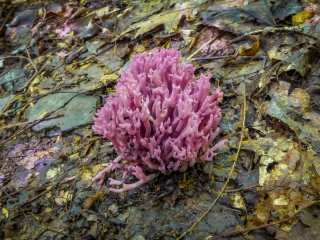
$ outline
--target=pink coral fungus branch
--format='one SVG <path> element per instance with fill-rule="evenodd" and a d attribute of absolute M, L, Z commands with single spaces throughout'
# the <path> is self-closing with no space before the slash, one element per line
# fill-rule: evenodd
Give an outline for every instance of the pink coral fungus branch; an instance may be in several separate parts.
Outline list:
<path fill-rule="evenodd" d="M 134 188 L 154 178 L 155 174 L 147 176 L 143 173 L 143 170 L 153 171 L 157 170 L 165 174 L 178 170 L 185 171 L 187 167 L 201 161 L 211 161 L 215 155 L 214 151 L 228 140 L 222 140 L 210 149 L 209 146 L 219 133 L 217 125 L 221 117 L 221 110 L 218 106 L 218 100 L 224 96 L 219 87 L 209 96 L 211 73 L 207 77 L 202 74 L 197 82 L 194 73 L 196 69 L 190 64 L 184 63 L 179 65 L 180 52 L 174 49 L 152 50 L 150 55 L 145 52 L 134 57 L 133 61 L 121 76 L 116 87 L 116 94 L 106 99 L 106 104 L 97 112 L 93 129 L 97 133 L 112 141 L 117 153 L 125 160 L 131 164 L 128 168 L 118 163 L 99 173 L 93 180 L 102 179 L 103 174 L 117 168 L 124 172 L 123 179 L 128 175 L 133 175 L 141 180 L 132 184 L 127 184 L 111 179 L 111 185 L 121 185 L 121 189 L 109 189 L 114 192 L 123 192 Z"/>

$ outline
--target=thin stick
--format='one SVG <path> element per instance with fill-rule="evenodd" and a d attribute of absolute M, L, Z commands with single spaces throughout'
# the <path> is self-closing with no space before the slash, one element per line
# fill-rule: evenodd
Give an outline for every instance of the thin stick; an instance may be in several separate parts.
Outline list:
<path fill-rule="evenodd" d="M 40 72 L 35 72 L 31 78 L 20 88 L 19 87 L 18 91 L 21 91 L 25 88 L 29 86 L 29 85 L 34 79 L 38 74 Z M 44 64 L 44 65 L 40 70 L 41 73 L 42 71 L 47 65 L 48 64 Z"/>
<path fill-rule="evenodd" d="M 36 72 L 37 74 L 38 72 L 38 71 L 32 60 L 30 56 L 30 54 L 28 50 L 28 45 L 29 47 L 30 42 L 32 39 L 34 35 L 34 32 L 31 37 L 29 39 L 26 45 L 25 44 L 25 49 L 27 53 L 28 57 L 28 58 L 30 62 L 34 68 Z"/>
<path fill-rule="evenodd" d="M 290 32 L 304 35 L 314 39 L 318 41 L 319 40 L 318 37 L 302 32 L 305 29 L 310 29 L 310 26 L 293 26 L 291 27 L 284 27 L 276 28 L 268 27 L 262 30 L 258 30 L 247 33 L 246 33 L 242 36 L 236 38 L 230 41 L 229 41 L 227 45 L 237 42 L 246 38 L 247 36 L 252 35 L 272 33 L 280 32 L 284 31 L 285 32 Z"/>
<path fill-rule="evenodd" d="M 35 121 L 41 120 L 39 119 L 36 120 L 32 120 L 20 123 L 13 124 L 5 126 L 1 128 L 0 127 L 0 131 L 6 129 L 18 126 L 25 125 L 31 123 L 33 123 Z M 48 117 L 45 119 L 43 120 L 49 120 L 55 118 L 57 118 L 63 116 L 63 114 L 59 114 L 55 115 Z"/>
<path fill-rule="evenodd" d="M 248 190 L 256 187 L 260 186 L 260 184 L 256 184 L 248 187 L 243 188 L 243 187 L 236 189 L 232 189 L 224 191 L 227 193 L 236 192 Z"/>
<path fill-rule="evenodd" d="M 26 86 L 28 86 L 29 83 L 33 81 L 33 80 L 36 76 L 38 73 L 38 71 L 36 67 L 32 61 L 29 54 L 28 50 L 26 48 L 27 52 L 29 58 L 28 58 L 21 56 L 8 56 L 0 58 L 0 60 L 10 58 L 22 58 L 28 60 L 33 67 L 35 71 L 35 72 L 32 76 L 27 82 L 24 86 L 19 89 L 18 90 L 18 91 L 22 91 Z M 32 34 L 32 36 L 28 42 L 28 44 L 26 46 L 28 45 L 30 41 L 33 36 Z"/>
<path fill-rule="evenodd" d="M 7 142 L 18 135 L 19 134 L 30 128 L 47 118 L 54 113 L 60 109 L 64 108 L 71 100 L 80 94 L 82 94 L 80 93 L 76 95 L 75 95 L 72 97 L 66 102 L 61 106 L 58 108 L 46 114 L 43 118 L 36 120 L 31 124 L 27 126 L 17 133 L 13 135 L 7 139 L 1 142 L 0 145 L 1 145 Z"/>
<path fill-rule="evenodd" d="M 260 184 L 256 184 L 251 186 L 250 186 L 243 189 L 243 190 L 247 190 L 260 186 Z"/>
<path fill-rule="evenodd" d="M 227 58 L 234 58 L 237 56 L 235 55 L 225 55 L 227 56 L 222 56 L 210 57 L 202 58 L 202 57 L 190 59 L 195 61 L 200 60 L 215 60 Z"/>
<path fill-rule="evenodd" d="M 214 41 L 219 37 L 221 36 L 219 35 L 217 35 L 217 36 L 213 38 L 200 47 L 199 49 L 186 59 L 189 61 L 190 61 L 194 60 L 191 58 L 196 55 L 198 53 L 205 47 Z"/>
<path fill-rule="evenodd" d="M 28 50 L 28 49 L 30 42 L 35 34 L 36 33 L 32 33 L 32 35 L 29 39 L 26 45 L 25 44 L 25 49 L 27 53 L 28 57 L 28 58 L 30 62 L 33 66 L 35 70 L 35 72 L 31 78 L 20 88 L 19 87 L 18 91 L 22 91 L 25 88 L 29 86 L 29 85 L 39 73 L 39 72 L 36 67 L 32 61 L 30 54 Z M 46 12 L 45 8 L 43 6 L 44 15 L 43 13 L 43 18 L 42 18 L 40 23 L 37 28 L 37 33 L 38 31 L 38 27 L 41 26 L 45 18 Z M 41 72 L 44 68 L 47 65 L 45 64 L 40 71 Z"/>
<path fill-rule="evenodd" d="M 0 33 L 1 32 L 3 28 L 5 25 L 5 24 L 13 11 L 15 8 L 12 8 L 9 13 L 8 13 L 6 18 L 3 23 L 0 29 Z"/>
<path fill-rule="evenodd" d="M 33 121 L 31 124 L 25 127 L 20 131 L 17 133 L 16 133 L 7 139 L 3 141 L 0 143 L 1 145 L 7 142 L 13 138 L 15 138 L 15 137 L 23 132 L 28 129 L 32 127 L 42 121 L 49 117 L 52 113 L 47 113 L 44 117 Z"/>
<path fill-rule="evenodd" d="M 192 232 L 197 224 L 203 219 L 205 215 L 209 212 L 219 199 L 223 192 L 224 192 L 227 185 L 233 172 L 233 171 L 239 155 L 242 143 L 242 140 L 245 127 L 245 118 L 246 100 L 246 96 L 245 85 L 244 88 L 244 94 L 243 119 L 241 135 L 237 153 L 232 167 L 227 180 L 222 189 L 219 193 L 217 197 L 210 207 L 207 210 L 191 227 L 178 238 L 176 239 L 178 240 L 180 239 L 189 232 Z"/>
<path fill-rule="evenodd" d="M 61 231 L 50 228 L 47 228 L 46 231 L 51 231 L 56 233 L 59 234 L 63 235 L 67 237 L 71 237 L 71 236 Z"/>

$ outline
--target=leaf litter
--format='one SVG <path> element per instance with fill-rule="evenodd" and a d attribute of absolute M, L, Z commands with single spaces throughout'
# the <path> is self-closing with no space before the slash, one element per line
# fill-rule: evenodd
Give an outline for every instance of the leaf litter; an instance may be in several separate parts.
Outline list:
<path fill-rule="evenodd" d="M 185 239 L 316 239 L 319 234 L 320 146 L 319 69 L 320 6 L 317 2 L 280 0 L 268 1 L 185 1 L 89 1 L 80 2 L 2 1 L 0 20 L 0 136 L 0 239 L 178 239 L 181 235 Z M 136 53 L 160 48 L 175 48 L 182 52 L 183 61 L 190 61 L 197 69 L 196 74 L 212 72 L 212 88 L 221 87 L 224 93 L 220 136 L 229 139 L 228 144 L 219 149 L 216 158 L 211 162 L 200 164 L 184 173 L 177 172 L 167 176 L 160 176 L 144 186 L 122 194 L 112 194 L 104 184 L 99 191 L 97 184 L 91 182 L 91 178 L 118 156 L 112 144 L 92 132 L 92 118 L 107 96 L 112 95 L 118 78 Z M 108 177 L 119 178 L 122 174 L 116 171 Z"/>

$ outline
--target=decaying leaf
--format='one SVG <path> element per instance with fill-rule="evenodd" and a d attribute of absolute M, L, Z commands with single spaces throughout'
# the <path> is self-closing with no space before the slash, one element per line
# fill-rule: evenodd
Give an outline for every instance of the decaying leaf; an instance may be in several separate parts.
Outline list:
<path fill-rule="evenodd" d="M 178 28 L 178 25 L 181 18 L 182 17 L 179 11 L 172 11 L 168 13 L 163 13 L 152 17 L 145 21 L 133 24 L 125 31 L 120 35 L 120 37 L 126 34 L 135 30 L 138 30 L 135 34 L 134 38 L 136 38 L 156 28 L 156 27 L 160 27 L 164 26 L 166 34 L 173 30 Z"/>
<path fill-rule="evenodd" d="M 50 0 L 42 2 L 18 0 L 14 1 L 4 0 L 0 2 L 0 126 L 0 224 L 5 237 L 13 239 L 53 239 L 57 238 L 120 239 L 159 239 L 184 238 L 184 231 L 190 239 L 228 238 L 267 239 L 317 239 L 319 235 L 320 149 L 320 70 L 319 66 L 320 6 L 316 1 L 278 1 L 252 0 L 128 1 L 70 1 L 66 3 Z M 174 48 L 181 52 L 180 65 L 186 62 L 195 68 L 195 82 L 202 74 L 211 75 L 210 92 L 219 87 L 224 94 L 219 104 L 222 115 L 219 124 L 220 131 L 211 147 L 222 139 L 228 139 L 228 143 L 218 150 L 213 160 L 202 165 L 196 164 L 183 174 L 178 171 L 157 176 L 153 181 L 125 193 L 115 194 L 108 191 L 109 185 L 92 183 L 92 178 L 119 156 L 112 143 L 92 132 L 92 120 L 98 109 L 116 93 L 117 82 L 137 54 L 162 48 Z M 123 172 L 116 168 L 104 177 L 121 181 Z M 126 183 L 130 184 L 135 180 L 129 168 Z M 127 161 L 120 161 L 124 168 L 128 167 Z M 123 113 L 127 121 L 132 121 L 127 113 Z M 142 169 L 147 176 L 150 169 Z M 233 231 L 243 231 L 235 236 Z M 228 178 L 228 183 L 222 192 L 223 187 Z M 150 98 L 149 104 L 157 100 Z M 221 193 L 219 201 L 214 199 Z M 194 224 L 194 228 L 186 229 Z"/>

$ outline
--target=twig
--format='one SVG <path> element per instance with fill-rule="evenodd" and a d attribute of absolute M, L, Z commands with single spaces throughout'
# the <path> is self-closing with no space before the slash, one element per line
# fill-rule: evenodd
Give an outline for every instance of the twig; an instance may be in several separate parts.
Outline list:
<path fill-rule="evenodd" d="M 252 228 L 245 229 L 238 231 L 228 233 L 219 235 L 214 237 L 208 238 L 206 239 L 210 239 L 212 240 L 217 239 L 221 237 L 226 237 L 243 233 L 255 230 L 264 228 L 275 225 L 288 221 L 292 219 L 298 214 L 302 211 L 311 206 L 315 204 L 319 204 L 320 202 L 320 200 L 316 201 L 315 201 L 305 207 L 301 209 L 295 213 L 291 217 L 281 220 L 277 221 L 267 224 L 256 227 L 252 227 Z"/>
<path fill-rule="evenodd" d="M 54 19 L 50 19 L 45 22 L 42 21 L 38 26 L 37 29 L 37 36 L 40 37 L 40 33 L 39 32 L 42 26 L 44 26 L 44 25 L 54 21 L 58 19 L 52 18 Z"/>
<path fill-rule="evenodd" d="M 26 49 L 28 57 L 28 58 L 21 56 L 8 56 L 0 58 L 0 60 L 10 58 L 22 58 L 28 60 L 33 67 L 35 71 L 35 72 L 32 76 L 22 88 L 18 89 L 18 91 L 20 91 L 24 89 L 36 76 L 38 73 L 38 71 L 36 67 L 32 61 L 29 53 L 27 49 Z M 28 45 L 32 38 L 34 34 L 33 34 L 29 40 L 26 46 Z"/>
<path fill-rule="evenodd" d="M 36 234 L 33 239 L 33 240 L 37 240 L 43 233 L 47 231 L 47 229 L 45 226 L 44 229 L 43 229 Z"/>
<path fill-rule="evenodd" d="M 243 188 L 243 187 L 236 189 L 232 189 L 224 191 L 224 192 L 228 193 L 235 192 L 243 191 L 247 190 L 260 186 L 260 184 L 256 184 L 248 187 Z"/>
<path fill-rule="evenodd" d="M 51 228 L 47 228 L 47 231 L 51 231 L 65 236 L 70 237 L 71 237 L 71 236 L 58 230 L 53 229 Z"/>
<path fill-rule="evenodd" d="M 1 32 L 3 28 L 5 25 L 5 24 L 10 16 L 11 16 L 11 14 L 15 8 L 12 8 L 8 14 L 7 14 L 6 18 L 3 23 L 1 27 L 0 28 L 0 32 Z"/>
<path fill-rule="evenodd" d="M 32 39 L 34 35 L 34 32 L 31 37 L 29 39 L 25 46 L 25 49 L 27 53 L 28 57 L 28 58 L 30 62 L 34 68 L 36 73 L 38 73 L 37 67 L 35 66 L 30 56 L 30 54 L 28 50 L 28 45 L 29 47 L 30 42 Z"/>
<path fill-rule="evenodd" d="M 186 60 L 190 61 L 194 60 L 191 58 L 194 56 L 201 51 L 201 50 L 214 41 L 219 37 L 220 37 L 220 34 L 218 35 L 207 42 L 200 47 L 199 49 L 186 59 Z"/>
<path fill-rule="evenodd" d="M 44 64 L 44 65 L 40 70 L 38 73 L 38 71 L 34 73 L 32 77 L 20 88 L 19 87 L 18 91 L 22 91 L 24 88 L 28 87 L 28 86 L 34 79 L 38 74 L 39 72 L 43 72 L 42 71 L 44 68 L 45 66 L 46 68 L 47 64 Z"/>
<path fill-rule="evenodd" d="M 223 192 L 224 192 L 227 185 L 233 172 L 233 171 L 239 155 L 242 143 L 242 140 L 245 127 L 245 122 L 246 96 L 245 85 L 244 87 L 244 94 L 243 99 L 244 97 L 243 110 L 243 119 L 241 135 L 237 153 L 232 167 L 229 174 L 228 178 L 222 189 L 219 193 L 217 197 L 210 207 L 207 210 L 191 227 L 178 238 L 176 239 L 178 240 L 180 239 L 189 232 L 192 232 L 195 227 L 204 217 L 212 208 L 216 203 L 219 199 Z"/>
<path fill-rule="evenodd" d="M 13 124 L 5 126 L 1 128 L 0 127 L 0 131 L 6 129 L 18 126 L 24 125 L 27 124 L 35 122 L 33 121 L 38 121 L 39 119 L 36 120 L 28 121 L 20 123 Z M 60 117 L 64 115 L 65 114 L 56 114 L 58 115 L 54 115 L 46 118 L 45 120 L 48 120 Z"/>
<path fill-rule="evenodd" d="M 8 197 L 10 197 L 20 193 L 23 190 L 29 190 L 38 191 L 44 189 L 48 187 L 53 187 L 51 186 L 41 185 L 43 186 L 35 187 L 29 187 L 15 191 L 16 192 L 10 193 L 9 192 Z M 5 186 L 1 188 L 0 187 L 0 191 L 3 191 L 8 188 L 8 185 Z M 2 197 L 1 199 L 0 197 L 0 201 L 1 201 L 5 199 L 6 199 L 6 197 Z"/>
<path fill-rule="evenodd" d="M 39 119 L 32 121 L 32 123 L 28 126 L 23 129 L 17 133 L 13 135 L 7 139 L 2 142 L 1 141 L 1 145 L 5 143 L 11 139 L 15 137 L 19 134 L 23 132 L 33 126 L 37 124 L 42 121 L 43 121 L 49 117 L 53 112 L 52 113 L 49 113 L 47 114 L 43 117 Z M 54 112 L 57 111 L 58 109 L 54 111 Z M 61 114 L 59 117 L 62 116 Z M 57 117 L 56 115 L 55 117 Z"/>
<path fill-rule="evenodd" d="M 19 208 L 27 204 L 32 202 L 40 197 L 51 190 L 53 189 L 50 188 L 41 193 L 37 196 L 28 201 L 25 202 L 18 205 L 14 207 L 14 209 L 17 208 Z"/>
<path fill-rule="evenodd" d="M 38 233 L 33 239 L 34 240 L 38 239 L 41 235 L 47 231 L 51 231 L 65 236 L 70 238 L 71 236 L 65 233 L 61 232 L 58 230 L 53 229 L 48 227 L 46 227 Z"/>
<path fill-rule="evenodd" d="M 27 157 L 27 155 L 21 155 L 17 156 L 8 156 L 4 157 L 5 159 L 7 158 L 11 159 L 9 158 L 14 158 Z M 1 159 L 1 161 L 2 161 L 2 160 Z M 6 159 L 6 161 L 7 161 L 7 160 Z"/>
<path fill-rule="evenodd" d="M 20 207 L 24 206 L 24 205 L 32 202 L 37 199 L 41 196 L 48 192 L 49 191 L 53 191 L 64 178 L 65 180 L 65 176 L 69 173 L 68 172 L 61 174 L 63 175 L 55 184 L 48 187 L 46 188 L 48 189 L 43 192 L 39 194 L 39 195 L 28 201 L 20 204 L 14 207 L 17 208 L 15 207 Z"/>
<path fill-rule="evenodd" d="M 26 215 L 22 209 L 20 208 L 22 207 L 18 207 L 21 212 L 22 212 L 25 217 L 26 217 Z M 3 191 L 6 195 L 7 197 L 8 195 L 8 194 L 4 189 Z"/>
<path fill-rule="evenodd" d="M 78 93 L 80 94 L 77 94 L 73 96 L 61 106 L 58 108 L 49 113 L 47 113 L 44 117 L 39 120 L 37 120 L 33 123 L 28 126 L 20 131 L 9 138 L 5 140 L 2 143 L 1 141 L 1 145 L 5 143 L 17 135 L 23 132 L 29 128 L 37 124 L 45 119 L 60 109 L 65 107 L 72 99 L 81 94 L 83 93 Z"/>
<path fill-rule="evenodd" d="M 190 59 L 193 61 L 202 60 L 215 60 L 227 58 L 233 58 L 237 56 L 235 55 L 227 55 L 226 56 L 222 56 L 210 57 L 204 58 L 200 57 L 198 58 L 194 58 Z"/>
<path fill-rule="evenodd" d="M 164 39 L 173 37 L 181 33 L 176 32 L 165 36 L 158 36 L 154 37 L 155 41 L 157 39 Z"/>
<path fill-rule="evenodd" d="M 39 72 L 34 64 L 31 59 L 30 53 L 29 53 L 28 49 L 30 42 L 35 34 L 35 32 L 33 32 L 32 35 L 25 46 L 25 49 L 26 51 L 30 62 L 33 66 L 35 70 L 35 72 L 31 78 L 20 88 L 19 87 L 18 91 L 22 91 L 25 88 L 32 82 Z M 42 26 L 44 20 L 46 15 L 46 10 L 44 6 L 43 8 L 43 16 L 41 20 L 39 25 L 38 25 L 36 33 L 38 34 L 38 30 L 40 26 Z M 46 65 L 46 64 L 41 68 L 40 73 Z"/>
<path fill-rule="evenodd" d="M 75 84 L 69 84 L 62 86 L 49 92 L 35 96 L 34 98 L 26 103 L 19 106 L 7 112 L 7 114 L 10 114 L 16 111 L 17 110 L 22 108 L 28 104 L 41 98 L 41 97 L 48 96 L 46 95 L 57 93 L 57 91 L 63 88 L 65 88 L 75 86 Z M 87 80 L 87 78 L 83 79 L 82 79 L 75 83 L 79 83 L 83 81 Z"/>
<path fill-rule="evenodd" d="M 306 30 L 310 29 L 310 26 L 293 26 L 291 27 L 286 27 L 276 28 L 268 27 L 262 30 L 258 30 L 247 33 L 242 36 L 236 38 L 230 41 L 229 41 L 227 45 L 229 45 L 235 42 L 237 42 L 244 39 L 248 36 L 250 35 L 263 34 L 273 33 L 280 32 L 291 32 L 301 34 L 309 37 L 319 41 L 320 40 L 316 37 L 306 33 L 299 31 L 302 30 Z"/>

